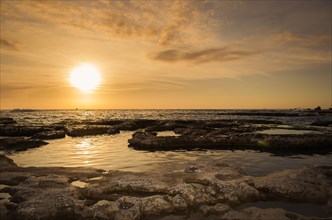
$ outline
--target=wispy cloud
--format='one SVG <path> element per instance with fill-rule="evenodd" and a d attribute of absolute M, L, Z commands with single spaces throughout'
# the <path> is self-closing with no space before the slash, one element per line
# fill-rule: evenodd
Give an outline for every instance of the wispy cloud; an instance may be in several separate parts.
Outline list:
<path fill-rule="evenodd" d="M 257 51 L 249 51 L 235 50 L 225 47 L 223 48 L 213 48 L 201 50 L 191 51 L 183 51 L 172 49 L 174 50 L 166 50 L 150 55 L 152 59 L 161 61 L 170 62 L 186 61 L 195 63 L 218 62 L 222 62 L 234 60 L 243 59 L 261 53 Z"/>
<path fill-rule="evenodd" d="M 65 27 L 70 27 L 86 31 L 95 32 L 117 38 L 139 39 L 155 41 L 158 45 L 165 46 L 172 44 L 188 42 L 197 36 L 191 35 L 193 30 L 203 35 L 212 34 L 206 30 L 211 28 L 213 13 L 206 9 L 206 2 L 202 1 L 112 1 L 96 0 L 94 1 L 84 1 L 84 4 L 80 1 L 27 1 L 15 2 L 5 1 L 1 3 L 1 14 L 5 21 L 10 19 L 19 22 L 24 23 L 28 22 L 36 24 L 50 24 Z M 196 17 L 200 19 L 191 19 Z"/>
<path fill-rule="evenodd" d="M 18 50 L 17 46 L 15 46 L 17 45 L 4 39 L 0 39 L 0 46 L 2 49 L 13 50 Z"/>

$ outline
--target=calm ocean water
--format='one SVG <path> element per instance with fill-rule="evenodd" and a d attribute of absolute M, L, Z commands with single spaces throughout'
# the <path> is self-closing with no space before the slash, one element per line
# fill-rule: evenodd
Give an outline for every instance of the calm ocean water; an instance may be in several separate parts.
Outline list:
<path fill-rule="evenodd" d="M 48 110 L 26 111 L 18 111 L 14 112 L 12 111 L 5 110 L 0 111 L 1 117 L 12 117 L 20 123 L 28 123 L 47 124 L 64 121 L 68 122 L 73 121 L 95 120 L 104 119 L 172 119 L 195 120 L 205 120 L 250 119 L 254 118 L 257 119 L 276 119 L 286 124 L 297 125 L 307 125 L 318 120 L 332 120 L 332 114 L 319 115 L 319 113 L 305 110 Z M 265 116 L 241 115 L 241 113 L 247 114 L 262 113 L 273 113 L 289 115 L 298 115 L 295 117 L 282 116 L 278 117 L 272 116 Z"/>
<path fill-rule="evenodd" d="M 270 172 L 287 168 L 297 168 L 306 165 L 332 165 L 332 154 L 322 155 L 297 155 L 285 157 L 272 155 L 273 154 L 253 151 L 236 151 L 222 150 L 155 152 L 138 151 L 128 148 L 128 140 L 134 132 L 121 132 L 120 134 L 82 137 L 67 137 L 62 139 L 50 140 L 48 145 L 37 148 L 11 154 L 7 155 L 17 163 L 22 166 L 88 166 L 105 169 L 105 170 L 114 169 L 130 171 L 147 171 L 151 172 L 172 171 L 182 170 L 189 165 L 194 164 L 200 164 L 215 161 L 237 165 L 243 168 L 248 174 L 255 175 L 262 175 Z M 287 110 L 195 110 L 40 110 L 42 111 L 21 112 L 1 111 L 1 117 L 13 117 L 18 123 L 27 124 L 50 124 L 59 122 L 86 121 L 105 119 L 181 119 L 185 120 L 248 119 L 260 119 L 277 120 L 289 125 L 299 125 L 303 126 L 308 125 L 317 120 L 332 120 L 332 115 L 320 115 L 314 112 Z M 258 116 L 248 115 L 256 112 L 263 113 L 281 113 L 281 116 Z M 246 115 L 239 114 L 244 112 Z M 162 135 L 169 135 L 165 133 Z"/>

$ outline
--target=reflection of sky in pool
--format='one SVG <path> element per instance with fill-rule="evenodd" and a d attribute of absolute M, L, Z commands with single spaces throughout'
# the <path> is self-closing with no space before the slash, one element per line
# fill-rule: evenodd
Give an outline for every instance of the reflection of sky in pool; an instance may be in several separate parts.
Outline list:
<path fill-rule="evenodd" d="M 181 170 L 194 163 L 206 163 L 215 161 L 238 165 L 244 169 L 248 174 L 255 175 L 262 175 L 277 170 L 282 170 L 288 168 L 297 168 L 306 165 L 318 164 L 319 165 L 332 165 L 332 154 L 326 155 L 298 155 L 291 157 L 272 156 L 272 154 L 252 151 L 211 150 L 205 151 L 162 151 L 156 152 L 138 151 L 128 147 L 128 139 L 132 136 L 133 132 L 121 132 L 120 134 L 72 138 L 68 137 L 62 139 L 50 140 L 48 145 L 14 153 L 8 156 L 21 166 L 67 166 L 71 167 L 78 166 L 87 166 L 99 168 L 107 170 L 114 169 L 129 171 L 134 171 L 169 172 Z M 173 135 L 173 132 L 160 132 L 164 135 Z"/>

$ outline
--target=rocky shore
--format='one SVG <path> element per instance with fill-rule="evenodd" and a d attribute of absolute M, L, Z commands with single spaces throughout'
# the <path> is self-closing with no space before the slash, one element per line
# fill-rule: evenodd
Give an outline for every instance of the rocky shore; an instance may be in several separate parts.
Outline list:
<path fill-rule="evenodd" d="M 247 175 L 241 168 L 221 163 L 206 163 L 192 165 L 181 171 L 161 173 L 140 173 L 77 167 L 73 168 L 55 167 L 21 167 L 5 156 L 0 155 L 0 219 L 176 219 L 331 219 L 332 207 L 332 167 L 304 167 L 300 169 L 286 170 L 259 177 Z M 26 150 L 48 144 L 47 140 L 62 138 L 66 136 L 77 137 L 96 135 L 113 135 L 123 131 L 135 131 L 128 141 L 129 146 L 137 150 L 159 151 L 183 149 L 187 150 L 200 149 L 250 149 L 278 154 L 330 153 L 332 144 L 332 129 L 330 121 L 318 121 L 306 126 L 290 126 L 276 120 L 246 119 L 238 120 L 122 120 L 69 121 L 46 125 L 38 124 L 20 124 L 11 118 L 0 118 L 0 150 L 7 152 Z M 291 208 L 294 204 L 306 206 L 311 210 L 320 209 L 313 213 L 301 212 Z M 266 205 L 275 202 L 285 204 L 281 206 Z M 163 136 L 163 132 L 169 133 Z"/>
<path fill-rule="evenodd" d="M 266 176 L 255 177 L 247 175 L 240 168 L 218 163 L 199 164 L 191 166 L 181 172 L 163 173 L 141 173 L 114 171 L 107 171 L 89 168 L 37 167 L 19 167 L 10 158 L 0 155 L 0 196 L 0 219 L 330 219 L 332 210 L 332 167 L 310 167 L 273 173 Z M 245 204 L 251 204 L 258 201 L 280 201 L 295 204 L 303 203 L 322 206 L 326 208 L 326 213 L 319 213 L 319 216 L 306 216 L 302 213 L 297 213 L 292 210 L 283 209 L 275 207 L 263 208 L 252 206 L 241 208 Z"/>
<path fill-rule="evenodd" d="M 248 119 L 236 120 L 148 120 L 142 119 L 85 121 L 73 122 L 64 122 L 48 125 L 17 124 L 13 118 L 0 118 L 0 150 L 9 151 L 23 150 L 44 145 L 51 139 L 63 138 L 67 135 L 73 137 L 78 137 L 96 135 L 111 135 L 119 133 L 121 131 L 135 131 L 132 137 L 128 140 L 129 146 L 137 150 L 159 151 L 172 150 L 215 149 L 248 149 L 276 153 L 274 154 L 319 153 L 327 153 L 331 151 L 332 141 L 332 129 L 330 121 L 318 121 L 306 126 L 291 126 L 283 124 L 279 121 L 275 120 Z M 157 134 L 162 131 L 170 131 L 175 135 L 161 136 Z M 273 131 L 279 131 L 274 134 Z"/>

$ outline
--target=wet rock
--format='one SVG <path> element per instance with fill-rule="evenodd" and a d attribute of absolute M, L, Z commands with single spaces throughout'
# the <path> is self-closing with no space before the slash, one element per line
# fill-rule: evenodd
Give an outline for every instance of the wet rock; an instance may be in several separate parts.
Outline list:
<path fill-rule="evenodd" d="M 12 159 L 9 158 L 5 156 L 0 154 L 0 167 L 4 168 L 13 167 L 17 167 L 17 166 Z"/>
<path fill-rule="evenodd" d="M 83 121 L 78 123 L 78 124 L 93 125 L 109 125 L 107 126 L 117 125 L 122 123 L 126 120 L 107 120 L 103 119 L 105 120 L 88 121 Z"/>
<path fill-rule="evenodd" d="M 75 126 L 70 126 L 66 127 L 65 132 L 66 130 L 67 135 L 74 137 L 84 136 L 93 135 L 112 134 L 120 133 L 118 129 L 113 127 L 114 126 L 93 125 L 77 125 Z"/>
<path fill-rule="evenodd" d="M 155 120 L 148 120 L 142 119 L 138 119 L 136 120 L 127 120 L 120 124 L 116 125 L 115 124 L 115 128 L 119 129 L 120 130 L 132 131 L 143 128 L 147 128 L 146 127 L 155 125 L 158 122 Z"/>
<path fill-rule="evenodd" d="M 261 209 L 253 207 L 238 211 L 230 211 L 223 215 L 221 219 L 229 219 L 246 220 L 267 219 L 289 220 L 298 219 L 304 219 L 302 220 L 308 219 L 308 220 L 313 218 L 306 217 L 298 214 L 297 213 L 289 212 L 285 210 L 278 208 Z"/>
<path fill-rule="evenodd" d="M 25 150 L 29 148 L 32 148 L 42 146 L 48 144 L 47 142 L 38 139 L 34 139 L 26 137 L 0 137 L 0 149 L 2 149 L 8 151 L 14 151 Z"/>
<path fill-rule="evenodd" d="M 0 126 L 0 135 L 3 136 L 9 136 L 13 137 L 22 136 L 32 136 L 38 133 L 42 132 L 54 130 L 53 129 L 52 127 L 44 126 L 32 126 L 18 125 L 12 126 L 14 125 L 7 125 L 5 126 Z"/>
<path fill-rule="evenodd" d="M 231 115 L 248 116 L 263 116 L 280 117 L 284 117 L 282 116 L 289 117 L 294 117 L 301 116 L 299 112 L 292 112 L 288 111 L 283 112 L 279 110 L 274 111 L 272 110 L 268 111 L 258 110 L 252 111 L 245 111 L 231 112 L 219 113 L 219 115 Z"/>
<path fill-rule="evenodd" d="M 178 194 L 173 197 L 171 197 L 171 201 L 173 208 L 175 211 L 176 212 L 183 212 L 187 210 L 188 210 L 188 206 L 186 200 L 183 198 L 184 197 Z"/>
<path fill-rule="evenodd" d="M 316 126 L 328 126 L 332 125 L 332 121 L 324 121 L 318 120 L 320 121 L 316 121 L 312 123 L 311 124 L 311 125 Z"/>
<path fill-rule="evenodd" d="M 155 196 L 147 197 L 141 200 L 140 205 L 140 209 L 143 215 L 146 216 L 159 216 L 165 214 L 171 213 L 172 211 L 172 205 L 168 202 L 165 200 L 164 196 L 160 196 L 159 195 Z"/>
<path fill-rule="evenodd" d="M 141 219 L 141 212 L 139 206 L 140 205 L 134 205 L 129 208 L 121 209 L 115 216 L 115 220 L 123 220 L 132 219 L 134 220 Z"/>
<path fill-rule="evenodd" d="M 16 124 L 16 122 L 13 118 L 5 117 L 0 117 L 0 123 L 1 125 L 12 124 Z"/>
<path fill-rule="evenodd" d="M 317 111 L 321 111 L 321 107 L 319 106 L 318 106 L 313 110 Z"/>
<path fill-rule="evenodd" d="M 103 219 L 107 220 L 110 219 L 114 219 L 116 214 L 120 211 L 119 207 L 117 202 L 113 202 L 105 200 L 101 200 L 99 201 L 91 207 L 87 209 L 83 215 L 84 219 Z"/>
<path fill-rule="evenodd" d="M 21 199 L 16 210 L 16 214 L 18 219 L 75 219 L 75 207 L 76 207 L 73 195 L 73 191 L 68 189 L 62 190 L 49 190 L 45 191 L 37 190 L 32 193 L 25 194 L 26 196 L 22 195 Z M 23 192 L 26 190 L 22 190 L 12 196 L 14 201 L 18 195 L 16 195 Z"/>
<path fill-rule="evenodd" d="M 135 133 L 134 133 L 132 138 L 128 140 L 129 144 L 135 148 L 136 149 L 160 150 L 166 150 L 186 148 L 190 143 L 190 142 L 181 136 L 168 136 L 170 137 L 159 136 L 159 137 L 152 133 L 144 132 L 137 132 Z"/>
<path fill-rule="evenodd" d="M 160 120 L 162 121 L 158 121 L 156 124 L 145 128 L 145 131 L 151 132 L 156 131 L 172 131 L 179 128 L 186 128 L 189 126 L 197 125 L 197 122 L 195 121 L 189 121 L 173 120 L 175 121 L 169 120 Z"/>
<path fill-rule="evenodd" d="M 220 215 L 225 213 L 226 212 L 230 210 L 230 207 L 226 204 L 219 203 L 213 206 L 210 206 L 204 205 L 200 207 L 200 209 L 206 217 L 207 216 L 212 214 L 216 215 Z"/>
<path fill-rule="evenodd" d="M 331 151 L 332 141 L 330 134 L 320 134 L 322 133 L 312 134 L 272 135 L 255 133 L 241 133 L 225 134 L 216 130 L 210 131 L 199 129 L 192 129 L 194 130 L 178 131 L 183 135 L 179 136 L 157 136 L 153 133 L 149 132 L 142 132 L 140 131 L 133 134 L 132 138 L 128 140 L 129 146 L 139 150 L 149 150 L 153 151 L 160 150 L 191 149 L 199 148 L 204 149 L 250 149 L 270 152 L 285 151 L 291 150 L 301 152 L 305 150 L 316 152 L 324 151 L 327 152 Z"/>
<path fill-rule="evenodd" d="M 47 140 L 53 139 L 64 138 L 65 136 L 65 132 L 62 130 L 55 130 L 51 131 L 46 131 L 38 133 L 32 136 L 32 138 L 36 139 Z"/>
<path fill-rule="evenodd" d="M 24 184 L 30 187 L 46 188 L 47 187 L 58 188 L 62 188 L 70 186 L 69 179 L 70 178 L 58 175 L 50 174 L 51 175 L 41 176 L 33 176 L 26 179 L 22 182 Z"/>

